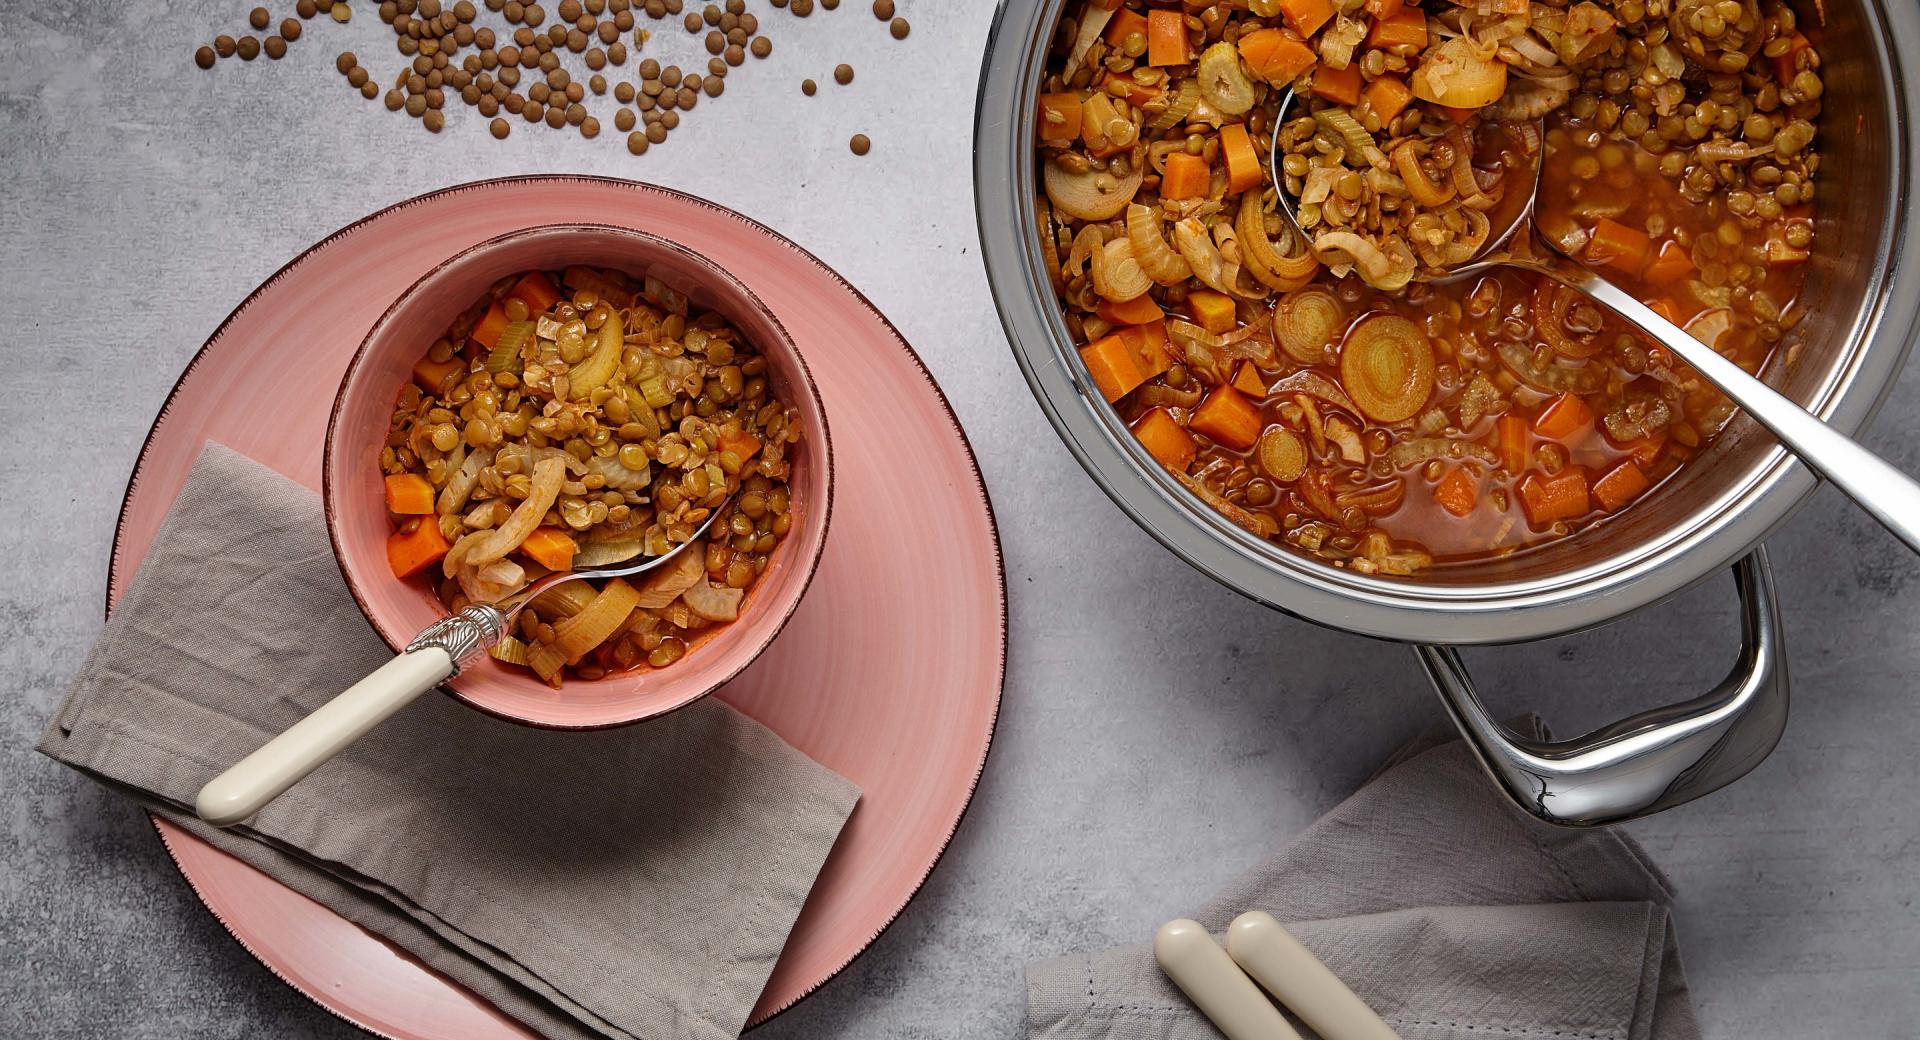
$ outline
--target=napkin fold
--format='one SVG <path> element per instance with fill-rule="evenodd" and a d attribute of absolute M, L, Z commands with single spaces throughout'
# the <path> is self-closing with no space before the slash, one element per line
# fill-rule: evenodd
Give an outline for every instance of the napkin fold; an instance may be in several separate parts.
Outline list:
<path fill-rule="evenodd" d="M 1634 840 L 1618 829 L 1565 829 L 1539 823 L 1506 803 L 1460 741 L 1428 737 L 1402 750 L 1360 790 L 1190 916 L 1220 937 L 1235 916 L 1255 909 L 1272 914 L 1407 1040 L 1697 1040 L 1698 1036 L 1670 916 L 1671 886 Z M 1219 1035 L 1163 975 L 1145 944 L 1029 965 L 1029 1037 L 1056 1040 L 1217 1040 Z M 1544 738 L 1537 718 L 1526 725 Z"/>
<path fill-rule="evenodd" d="M 497 720 L 444 696 L 424 696 L 235 829 L 200 824 L 189 809 L 199 786 L 392 656 L 359 613 L 335 566 L 317 495 L 221 445 L 207 445 L 157 537 L 39 745 L 40 751 L 101 781 L 404 949 L 547 1037 L 711 1040 L 739 1035 L 820 869 L 859 797 L 856 787 L 718 700 L 708 699 L 642 725 L 594 732 L 543 731 Z"/>

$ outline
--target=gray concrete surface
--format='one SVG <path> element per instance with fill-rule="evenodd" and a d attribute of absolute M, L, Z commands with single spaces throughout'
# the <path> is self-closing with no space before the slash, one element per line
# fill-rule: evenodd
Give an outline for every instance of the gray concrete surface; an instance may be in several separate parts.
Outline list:
<path fill-rule="evenodd" d="M 886 309 L 944 383 L 975 441 L 1003 526 L 1014 635 L 999 737 L 975 804 L 945 861 L 898 923 L 842 977 L 756 1035 L 763 1037 L 1007 1037 L 1021 1034 L 1025 960 L 1140 939 L 1345 795 L 1394 744 L 1442 720 L 1407 651 L 1296 622 L 1243 601 L 1171 559 L 1108 504 L 1059 446 L 1018 377 L 994 318 L 976 249 L 967 163 L 974 78 L 991 11 L 981 0 L 902 0 L 916 27 L 908 43 L 890 42 L 857 0 L 802 22 L 753 0 L 776 30 L 775 56 L 740 70 L 667 146 L 635 160 L 616 141 L 525 130 L 498 144 L 463 110 L 438 138 L 354 95 L 331 68 L 342 45 L 395 67 L 369 3 L 349 27 L 318 21 L 286 60 L 194 69 L 191 48 L 218 32 L 243 32 L 244 2 L 45 4 L 0 0 L 0 318 L 5 328 L 0 573 L 0 808 L 0 1037 L 342 1039 L 359 1035 L 257 967 L 196 903 L 137 812 L 29 749 L 101 622 L 103 576 L 116 509 L 140 439 L 186 359 L 248 290 L 312 241 L 369 211 L 424 190 L 472 178 L 521 172 L 586 171 L 647 179 L 700 193 L 765 221 L 815 250 Z M 1773 540 L 1797 681 L 1796 718 L 1775 756 L 1735 788 L 1632 828 L 1679 883 L 1679 931 L 1709 1038 L 1920 1036 L 1920 769 L 1917 765 L 1920 565 L 1828 491 Z M 1729 583 L 1715 583 L 1620 626 L 1553 644 L 1472 655 L 1501 709 L 1538 708 L 1564 731 L 1694 691 L 1726 668 L 1734 637 Z M 1869 442 L 1920 472 L 1920 366 L 1903 377 Z M 859 68 L 856 84 L 803 99 L 797 84 L 845 59 Z M 685 60 L 696 51 L 676 27 L 651 51 Z M 857 130 L 873 136 L 874 153 L 855 160 L 845 142 Z"/>

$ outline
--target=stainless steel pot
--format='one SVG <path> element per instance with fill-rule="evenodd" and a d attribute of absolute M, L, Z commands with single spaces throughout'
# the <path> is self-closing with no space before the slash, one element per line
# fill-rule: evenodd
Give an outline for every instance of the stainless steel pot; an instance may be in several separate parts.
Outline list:
<path fill-rule="evenodd" d="M 975 187 L 983 256 L 1004 327 L 1028 384 L 1069 449 L 1118 506 L 1170 550 L 1227 586 L 1270 606 L 1324 625 L 1412 644 L 1455 720 L 1492 774 L 1524 809 L 1552 823 L 1588 825 L 1634 818 L 1698 797 L 1744 775 L 1772 749 L 1785 723 L 1788 683 L 1779 616 L 1762 540 L 1809 496 L 1817 481 L 1756 425 L 1742 416 L 1701 456 L 1628 513 L 1575 537 L 1509 559 L 1448 568 L 1427 579 L 1395 580 L 1361 575 L 1294 554 L 1243 531 L 1186 492 L 1149 456 L 1088 381 L 1047 280 L 1038 246 L 1033 142 L 1039 80 L 1048 43 L 1067 0 L 1001 0 L 985 57 L 976 113 Z M 1767 381 L 1845 433 L 1856 432 L 1879 407 L 1920 328 L 1920 235 L 1906 225 L 1920 157 L 1911 115 L 1920 109 L 1920 80 L 1902 66 L 1900 50 L 1920 48 L 1920 8 L 1910 0 L 1827 0 L 1828 23 L 1812 35 L 1825 60 L 1821 182 L 1815 205 L 1819 242 L 1802 298 L 1807 314 L 1766 372 Z M 1730 677 L 1702 698 L 1634 716 L 1574 740 L 1523 741 L 1489 717 L 1452 645 L 1524 642 L 1600 625 L 1670 596 L 1733 564 L 1743 608 L 1743 651 Z"/>

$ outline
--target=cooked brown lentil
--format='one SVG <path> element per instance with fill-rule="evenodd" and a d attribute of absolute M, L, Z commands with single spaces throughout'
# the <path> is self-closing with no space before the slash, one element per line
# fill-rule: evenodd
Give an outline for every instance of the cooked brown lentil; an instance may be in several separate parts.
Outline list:
<path fill-rule="evenodd" d="M 379 465 L 387 477 L 426 481 L 432 512 L 394 516 L 395 539 L 419 538 L 419 524 L 432 524 L 445 559 L 424 557 L 408 574 L 424 571 L 450 611 L 502 598 L 559 565 L 586 568 L 669 551 L 686 542 L 711 511 L 719 511 L 705 544 L 687 549 L 686 563 L 646 582 L 662 606 L 592 607 L 600 591 L 581 581 L 540 596 L 521 614 L 515 636 L 493 652 L 496 659 L 530 668 L 557 687 L 568 672 L 583 680 L 639 665 L 666 667 L 682 657 L 702 632 L 736 617 L 740 604 L 793 524 L 789 456 L 802 433 L 795 416 L 767 387 L 765 360 L 720 317 L 691 311 L 684 298 L 654 282 L 639 283 L 617 271 L 573 268 L 506 278 L 460 316 L 428 350 L 397 398 Z M 595 630 L 569 641 L 562 618 L 595 617 Z M 634 133 L 627 148 L 639 155 L 654 141 Z M 630 590 L 620 589 L 615 600 L 628 605 Z"/>
<path fill-rule="evenodd" d="M 1414 251 L 1459 234 L 1422 219 L 1459 212 L 1458 198 L 1498 191 L 1493 145 L 1507 162 L 1544 162 L 1538 228 L 1752 372 L 1802 317 L 1796 298 L 1811 255 L 1821 61 L 1785 4 L 1596 0 L 1571 6 L 1536 4 L 1517 17 L 1466 4 L 1419 10 L 1426 44 L 1373 48 L 1368 18 L 1343 15 L 1307 38 L 1315 61 L 1293 78 L 1270 84 L 1238 54 L 1238 42 L 1284 24 L 1238 5 L 1209 7 L 1190 24 L 1185 60 L 1148 64 L 1144 37 L 1076 45 L 1075 25 L 1061 25 L 1042 88 L 1038 159 L 1042 165 L 1045 254 L 1091 382 L 1133 427 L 1148 451 L 1202 500 L 1241 526 L 1301 552 L 1362 573 L 1400 575 L 1525 551 L 1604 521 L 1697 457 L 1735 412 L 1730 401 L 1602 309 L 1554 283 L 1510 270 L 1450 286 L 1405 279 L 1378 289 L 1352 250 L 1295 236 L 1276 212 L 1267 163 L 1281 87 L 1301 89 L 1296 116 L 1278 129 L 1283 178 L 1312 234 L 1334 226 L 1401 243 L 1412 276 Z M 1403 99 L 1410 79 L 1413 99 L 1384 119 L 1372 99 Z M 1185 111 L 1203 100 L 1220 118 L 1189 124 Z M 1333 56 L 1358 73 L 1323 82 Z M 1438 84 L 1421 73 L 1440 64 L 1454 73 Z M 1449 90 L 1487 88 L 1469 104 Z M 1471 110 L 1462 124 L 1435 105 Z"/>

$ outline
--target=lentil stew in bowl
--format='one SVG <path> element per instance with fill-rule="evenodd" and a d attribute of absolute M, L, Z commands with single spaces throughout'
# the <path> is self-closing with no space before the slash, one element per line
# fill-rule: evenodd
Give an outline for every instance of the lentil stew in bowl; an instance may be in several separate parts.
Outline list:
<path fill-rule="evenodd" d="M 1195 495 L 1253 533 L 1361 574 L 1409 575 L 1520 552 L 1566 537 L 1625 509 L 1698 455 L 1735 412 L 1715 389 L 1587 298 L 1529 273 L 1507 269 L 1449 285 L 1429 280 L 1485 245 L 1490 210 L 1533 187 L 1512 166 L 1542 164 L 1539 230 L 1750 371 L 1757 371 L 1803 316 L 1795 303 L 1811 252 L 1821 60 L 1790 9 L 1776 0 L 1429 1 L 1425 9 L 1394 0 L 1263 0 L 1201 7 L 1089 0 L 1061 21 L 1047 66 L 1037 123 L 1042 251 L 1091 385 L 1120 411 L 1144 446 Z M 1305 234 L 1282 219 L 1270 180 L 1273 151 Z M 1284 125 L 1274 126 L 1286 90 L 1297 92 Z"/>
<path fill-rule="evenodd" d="M 704 541 L 641 580 L 568 581 L 541 593 L 519 616 L 516 629 L 489 652 L 500 662 L 525 667 L 556 688 L 566 675 L 588 680 L 640 667 L 665 668 L 680 660 L 702 631 L 732 621 L 793 523 L 789 453 L 803 436 L 799 415 L 772 391 L 766 358 L 718 313 L 695 310 L 685 296 L 656 279 L 637 281 L 616 270 L 578 266 L 505 277 L 460 314 L 412 367 L 413 380 L 397 394 L 379 465 L 394 526 L 386 551 L 395 576 L 427 580 L 448 611 L 504 600 L 542 576 L 665 554 L 692 540 L 705 520 L 715 520 Z"/>

